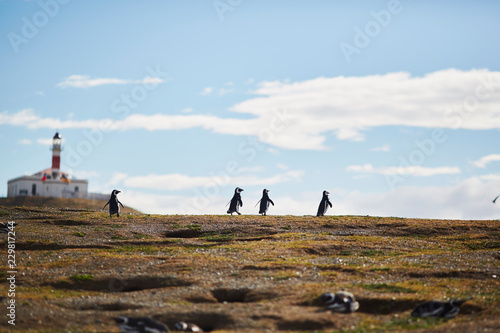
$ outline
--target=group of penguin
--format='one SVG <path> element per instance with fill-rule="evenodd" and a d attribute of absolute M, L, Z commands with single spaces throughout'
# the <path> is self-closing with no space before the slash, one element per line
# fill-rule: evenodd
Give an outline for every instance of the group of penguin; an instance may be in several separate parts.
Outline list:
<path fill-rule="evenodd" d="M 458 315 L 461 305 L 469 299 L 452 299 L 448 302 L 434 301 L 428 301 L 419 305 L 412 311 L 411 316 L 414 317 L 435 317 L 452 318 Z M 359 308 L 359 304 L 352 293 L 344 291 L 340 291 L 336 293 L 325 293 L 320 296 L 320 300 L 325 304 L 325 308 L 334 312 L 349 313 L 357 311 Z"/>
<path fill-rule="evenodd" d="M 459 313 L 460 307 L 466 300 L 451 299 L 449 302 L 431 301 L 425 302 L 417 306 L 411 313 L 411 317 L 434 317 L 453 318 Z M 134 333 L 164 333 L 170 331 L 168 326 L 154 319 L 146 317 L 133 317 L 121 316 L 113 319 L 119 325 L 121 332 Z M 345 291 L 341 291 L 334 293 L 328 292 L 320 295 L 319 300 L 325 305 L 325 310 L 329 310 L 333 312 L 346 313 L 351 313 L 359 310 L 359 304 L 352 293 Z M 174 331 L 195 332 L 203 332 L 202 328 L 195 324 L 182 321 L 175 324 Z"/>
<path fill-rule="evenodd" d="M 460 306 L 467 300 L 452 299 L 448 302 L 434 301 L 427 301 L 417 306 L 411 313 L 411 317 L 433 317 L 454 318 L 459 312 Z M 129 333 L 162 333 L 170 331 L 168 326 L 154 319 L 146 317 L 133 317 L 121 316 L 114 319 L 119 326 L 121 331 Z M 326 310 L 343 313 L 351 313 L 359 310 L 359 304 L 352 293 L 344 291 L 340 291 L 336 293 L 327 292 L 318 297 L 323 303 Z M 242 188 L 237 187 L 232 198 L 228 203 L 229 207 L 226 213 L 231 214 L 236 213 L 240 216 L 239 208 L 243 206 L 241 196 Z M 123 206 L 116 196 L 121 192 L 113 189 L 110 199 L 103 208 L 109 205 L 109 211 L 111 217 L 115 213 L 119 218 L 119 206 Z M 188 332 L 204 332 L 198 325 L 182 321 L 174 324 L 174 330 Z M 266 215 L 271 203 L 274 207 L 274 202 L 268 197 L 269 190 L 264 189 L 262 197 L 257 204 L 260 203 L 259 214 Z M 323 191 L 323 195 L 317 211 L 317 216 L 323 216 L 332 205 L 329 199 L 329 191 Z M 500 195 L 494 199 L 494 203 Z"/>
<path fill-rule="evenodd" d="M 226 212 L 229 214 L 237 213 L 240 216 L 239 208 L 243 206 L 243 203 L 241 197 L 241 192 L 244 191 L 241 187 L 236 187 L 232 199 L 228 202 L 229 208 Z M 109 213 L 111 218 L 115 213 L 119 218 L 120 205 L 123 207 L 122 203 L 118 200 L 117 196 L 121 191 L 115 189 L 112 192 L 109 200 L 103 208 L 104 210 L 109 204 Z M 263 190 L 262 198 L 258 201 L 256 205 L 260 203 L 259 214 L 265 216 L 271 203 L 274 207 L 274 202 L 270 199 L 268 194 L 269 192 L 268 188 Z M 326 214 L 328 207 L 332 207 L 332 204 L 329 199 L 329 192 L 325 190 L 323 193 L 322 199 L 318 207 L 317 216 L 323 216 Z"/>
<path fill-rule="evenodd" d="M 241 197 L 241 192 L 244 191 L 241 187 L 236 187 L 232 199 L 228 202 L 229 208 L 227 211 L 228 214 L 236 213 L 240 216 L 239 208 L 243 206 L 243 203 Z M 269 190 L 264 188 L 263 192 L 262 197 L 257 203 L 258 205 L 260 202 L 259 213 L 265 217 L 271 203 L 274 207 L 274 202 L 270 199 L 268 194 Z M 324 216 L 328 208 L 333 206 L 329 199 L 329 191 L 323 191 L 323 196 L 317 211 L 317 216 Z"/>
<path fill-rule="evenodd" d="M 236 187 L 232 199 L 228 202 L 229 208 L 226 212 L 229 214 L 237 213 L 240 216 L 239 208 L 243 206 L 243 203 L 241 197 L 241 192 L 244 191 L 241 187 Z M 109 205 L 109 209 L 110 217 L 115 214 L 119 217 L 119 211 L 120 209 L 119 204 L 123 207 L 122 203 L 118 200 L 117 195 L 120 191 L 115 189 L 112 192 L 109 200 L 103 208 Z M 264 188 L 263 192 L 262 197 L 257 203 L 258 205 L 260 202 L 259 213 L 265 217 L 271 203 L 274 207 L 274 202 L 270 199 L 268 194 L 269 190 Z M 324 216 L 328 209 L 328 207 L 332 208 L 332 204 L 329 198 L 329 192 L 325 190 L 321 199 L 316 216 Z M 500 196 L 499 194 L 493 201 L 494 204 L 496 201 Z"/>

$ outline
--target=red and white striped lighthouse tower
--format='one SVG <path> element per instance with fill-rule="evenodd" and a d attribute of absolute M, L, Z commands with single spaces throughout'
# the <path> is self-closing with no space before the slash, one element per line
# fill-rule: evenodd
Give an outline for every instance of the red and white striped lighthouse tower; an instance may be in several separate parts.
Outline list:
<path fill-rule="evenodd" d="M 60 169 L 60 163 L 61 143 L 61 138 L 58 132 L 57 131 L 53 138 L 53 142 L 52 151 L 53 152 L 52 159 L 52 175 L 55 180 L 59 177 Z"/>

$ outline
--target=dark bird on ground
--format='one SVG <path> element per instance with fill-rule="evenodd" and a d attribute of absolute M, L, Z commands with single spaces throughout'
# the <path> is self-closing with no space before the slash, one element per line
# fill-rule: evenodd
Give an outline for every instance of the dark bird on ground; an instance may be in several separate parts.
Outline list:
<path fill-rule="evenodd" d="M 119 205 L 121 205 L 123 209 L 124 208 L 123 204 L 118 200 L 117 195 L 117 194 L 121 192 L 121 191 L 115 189 L 112 192 L 109 200 L 103 208 L 104 209 L 108 204 L 109 206 L 109 210 L 110 216 L 111 218 L 113 214 L 116 214 L 118 218 L 119 216 L 119 212 L 120 210 Z"/>
<path fill-rule="evenodd" d="M 419 305 L 412 311 L 411 316 L 414 317 L 436 317 L 453 318 L 459 313 L 460 307 L 467 299 L 464 300 L 452 299 L 448 302 L 432 301 L 425 302 Z"/>
<path fill-rule="evenodd" d="M 174 330 L 178 331 L 189 332 L 203 332 L 203 330 L 197 325 L 193 323 L 189 323 L 182 321 L 174 324 Z"/>
<path fill-rule="evenodd" d="M 500 196 L 499 194 L 496 198 L 495 196 L 495 200 L 494 198 L 493 203 L 496 203 L 496 201 Z"/>
<path fill-rule="evenodd" d="M 0 233 L 4 233 L 6 234 L 11 230 L 7 227 L 9 226 L 6 224 L 1 223 L 0 226 Z"/>
<path fill-rule="evenodd" d="M 328 207 L 328 206 L 332 207 L 332 204 L 329 199 L 329 192 L 325 190 L 324 192 L 323 190 L 323 196 L 318 208 L 317 216 L 324 216 L 324 214 L 326 214 Z"/>
<path fill-rule="evenodd" d="M 260 201 L 260 203 L 259 214 L 263 214 L 261 215 L 265 216 L 268 210 L 269 206 L 269 204 L 272 204 L 274 207 L 274 202 L 269 198 L 268 194 L 269 190 L 265 189 L 263 190 L 263 194 L 262 198 L 257 203 L 258 205 Z"/>
<path fill-rule="evenodd" d="M 335 312 L 349 313 L 357 311 L 359 308 L 359 303 L 355 299 L 354 295 L 352 293 L 344 291 L 340 291 L 334 294 L 329 292 L 322 294 L 320 297 L 321 301 L 325 304 L 326 309 L 331 310 Z"/>
<path fill-rule="evenodd" d="M 242 215 L 239 211 L 239 207 L 242 207 L 243 205 L 240 193 L 244 190 L 238 187 L 234 190 L 234 195 L 228 204 L 229 204 L 229 208 L 227 212 L 227 213 L 232 215 L 235 211 L 238 215 Z"/>
<path fill-rule="evenodd" d="M 151 318 L 143 317 L 136 317 L 118 316 L 120 317 L 114 318 L 115 322 L 119 325 L 121 332 L 132 333 L 161 333 L 170 332 L 168 326 L 158 321 Z"/>
<path fill-rule="evenodd" d="M 12 222 L 4 223 L 0 222 L 0 233 L 3 233 L 7 234 L 11 231 L 14 231 L 14 227 L 18 224 L 14 222 Z"/>

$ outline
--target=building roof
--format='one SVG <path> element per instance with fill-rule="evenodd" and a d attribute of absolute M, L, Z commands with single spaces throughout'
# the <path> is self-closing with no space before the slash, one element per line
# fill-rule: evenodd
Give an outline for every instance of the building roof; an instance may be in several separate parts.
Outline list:
<path fill-rule="evenodd" d="M 55 180 L 53 177 L 53 173 L 54 169 L 48 168 L 31 175 L 26 175 L 15 178 L 8 181 L 8 183 L 18 180 L 43 180 L 43 181 L 47 180 L 52 182 L 56 181 L 61 182 L 74 182 L 81 183 L 83 182 L 88 183 L 88 180 L 72 178 L 67 173 L 57 170 L 57 177 Z M 42 179 L 45 177 L 46 180 Z"/>

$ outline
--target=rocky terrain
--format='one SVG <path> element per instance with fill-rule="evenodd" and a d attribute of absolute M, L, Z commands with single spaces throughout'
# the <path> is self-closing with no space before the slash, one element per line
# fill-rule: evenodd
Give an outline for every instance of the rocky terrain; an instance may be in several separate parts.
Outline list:
<path fill-rule="evenodd" d="M 1 332 L 120 332 L 112 318 L 121 315 L 154 317 L 170 326 L 181 320 L 195 322 L 206 331 L 229 332 L 275 332 L 298 331 L 345 332 L 498 332 L 500 325 L 500 221 L 467 221 L 412 219 L 359 216 L 219 216 L 150 215 L 124 212 L 119 218 L 110 218 L 104 211 L 78 208 L 40 208 L 21 206 L 0 206 L 0 222 L 15 221 L 15 252 L 16 268 L 15 293 L 16 315 L 15 326 L 8 324 L 6 314 L 9 297 L 8 237 L 1 233 L 0 267 L 2 307 Z M 460 313 L 455 319 L 425 318 L 410 318 L 411 309 L 425 300 L 443 300 L 473 297 L 462 306 Z M 360 303 L 359 311 L 351 314 L 325 312 L 317 297 L 326 291 L 351 291 Z"/>

